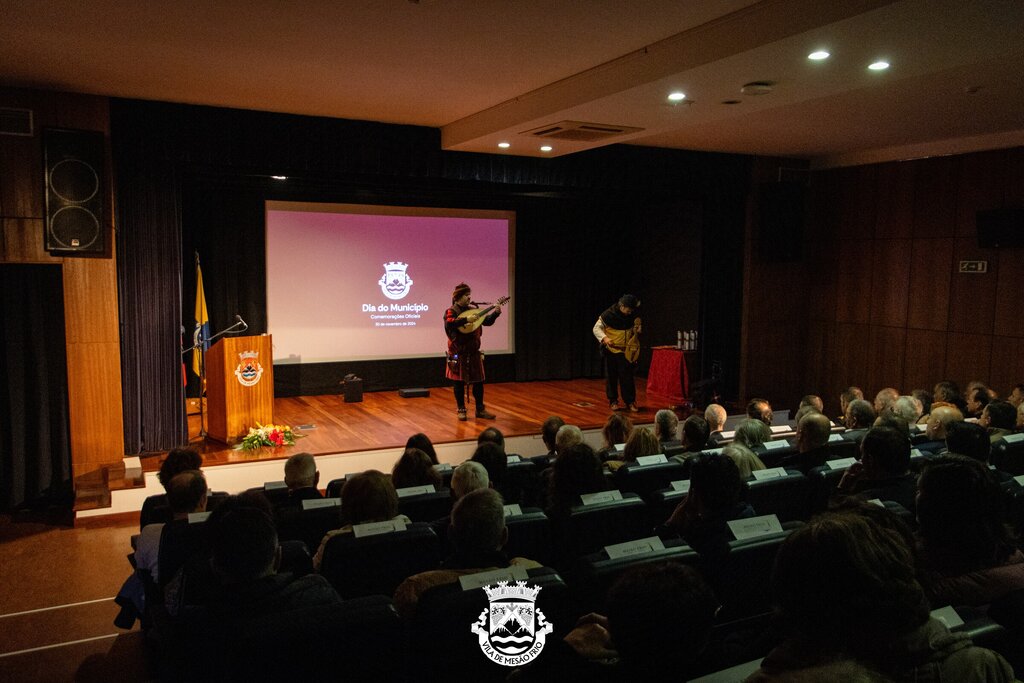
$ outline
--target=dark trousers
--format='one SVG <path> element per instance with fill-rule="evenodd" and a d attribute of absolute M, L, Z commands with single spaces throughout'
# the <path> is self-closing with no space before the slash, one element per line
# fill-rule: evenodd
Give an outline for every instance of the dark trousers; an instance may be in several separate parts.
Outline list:
<path fill-rule="evenodd" d="M 604 349 L 602 353 L 605 359 L 606 373 L 606 393 L 609 403 L 616 402 L 619 396 L 619 389 L 621 385 L 621 397 L 626 406 L 636 402 L 636 392 L 634 379 L 635 365 L 627 360 L 624 353 L 613 353 Z"/>
<path fill-rule="evenodd" d="M 478 412 L 484 410 L 484 386 L 483 382 L 475 382 L 471 384 L 476 409 Z M 454 385 L 454 393 L 458 410 L 465 410 L 465 382 L 456 381 Z"/>

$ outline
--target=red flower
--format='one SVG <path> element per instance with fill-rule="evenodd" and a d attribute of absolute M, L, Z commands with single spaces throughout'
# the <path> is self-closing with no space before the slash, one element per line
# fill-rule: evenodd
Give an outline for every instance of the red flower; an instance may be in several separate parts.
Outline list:
<path fill-rule="evenodd" d="M 269 439 L 274 445 L 279 446 L 284 445 L 284 440 L 283 436 L 281 432 L 277 430 L 273 430 L 269 435 Z"/>

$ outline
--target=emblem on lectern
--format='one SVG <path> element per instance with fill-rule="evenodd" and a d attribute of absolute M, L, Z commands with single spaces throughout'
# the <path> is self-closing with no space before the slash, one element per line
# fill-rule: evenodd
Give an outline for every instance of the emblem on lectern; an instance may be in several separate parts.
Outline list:
<path fill-rule="evenodd" d="M 260 380 L 264 371 L 258 360 L 258 352 L 252 351 L 239 352 L 240 362 L 233 372 L 242 386 L 255 386 Z"/>

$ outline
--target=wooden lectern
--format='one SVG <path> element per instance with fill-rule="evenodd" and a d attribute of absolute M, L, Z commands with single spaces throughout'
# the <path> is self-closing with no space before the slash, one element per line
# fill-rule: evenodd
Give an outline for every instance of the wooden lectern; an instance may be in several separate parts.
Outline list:
<path fill-rule="evenodd" d="M 272 343 L 270 334 L 261 336 L 225 337 L 219 340 L 208 349 L 205 359 L 207 380 L 208 436 L 228 444 L 238 443 L 248 432 L 249 428 L 273 423 L 274 392 L 273 387 Z"/>

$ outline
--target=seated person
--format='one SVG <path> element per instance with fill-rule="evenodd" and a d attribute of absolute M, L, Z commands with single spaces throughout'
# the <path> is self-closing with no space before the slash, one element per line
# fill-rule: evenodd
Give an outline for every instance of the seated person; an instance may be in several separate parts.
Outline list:
<path fill-rule="evenodd" d="M 850 386 L 840 394 L 840 417 L 836 420 L 848 429 L 851 427 L 846 421 L 846 418 L 849 406 L 854 400 L 863 400 L 864 397 L 863 392 L 859 387 L 854 386 Z"/>
<path fill-rule="evenodd" d="M 546 457 L 548 461 L 555 457 L 556 445 L 555 439 L 558 431 L 565 423 L 561 417 L 555 416 L 549 416 L 542 425 L 541 434 L 544 445 L 547 450 Z"/>
<path fill-rule="evenodd" d="M 722 454 L 730 458 L 736 463 L 741 480 L 749 480 L 752 476 L 752 472 L 766 469 L 766 467 L 758 456 L 741 444 L 734 443 L 726 446 L 722 449 Z"/>
<path fill-rule="evenodd" d="M 920 527 L 922 574 L 925 589 L 934 605 L 986 605 L 1012 590 L 1024 588 L 1024 555 L 1015 545 L 1003 521 L 1002 498 L 998 484 L 985 465 L 974 459 L 958 455 L 945 455 L 929 463 L 922 473 L 918 484 L 917 515 Z"/>
<path fill-rule="evenodd" d="M 1017 411 L 1013 405 L 1006 401 L 996 400 L 987 404 L 983 409 L 978 424 L 987 429 L 992 443 L 999 441 L 1014 431 Z"/>
<path fill-rule="evenodd" d="M 591 447 L 584 443 L 578 443 L 563 452 L 548 471 L 550 473 L 546 512 L 552 519 L 566 517 L 573 507 L 581 504 L 580 495 L 603 491 L 607 488 L 601 461 Z"/>
<path fill-rule="evenodd" d="M 490 488 L 489 478 L 486 469 L 478 462 L 466 461 L 454 469 L 450 484 L 451 496 L 453 504 L 466 494 L 475 490 Z M 451 518 L 450 514 L 431 522 L 431 526 L 443 545 L 446 540 Z"/>
<path fill-rule="evenodd" d="M 503 448 L 492 442 L 481 442 L 477 447 L 471 459 L 472 461 L 480 463 L 486 469 L 491 487 L 505 494 L 508 465 L 507 456 Z M 518 496 L 515 501 L 518 502 Z"/>
<path fill-rule="evenodd" d="M 873 405 L 876 415 L 880 416 L 885 413 L 891 412 L 890 408 L 900 396 L 898 389 L 891 387 L 887 387 L 879 391 L 876 395 Z"/>
<path fill-rule="evenodd" d="M 712 446 L 709 442 L 710 432 L 709 424 L 702 418 L 692 414 L 683 422 L 682 435 L 682 442 L 683 452 L 671 456 L 670 460 L 683 462 L 705 449 Z"/>
<path fill-rule="evenodd" d="M 894 429 L 905 435 L 909 439 L 911 435 L 909 423 L 906 420 L 889 410 L 883 413 L 879 414 L 872 427 L 886 427 Z"/>
<path fill-rule="evenodd" d="M 429 437 L 422 433 L 416 433 L 410 437 L 407 441 L 405 449 L 416 448 L 427 454 L 430 459 L 432 464 L 438 464 L 438 460 L 436 451 Z"/>
<path fill-rule="evenodd" d="M 678 447 L 682 443 L 677 434 L 679 424 L 679 420 L 674 411 L 666 409 L 658 410 L 655 416 L 655 434 L 661 445 L 660 452 L 664 453 L 666 449 Z"/>
<path fill-rule="evenodd" d="M 566 424 L 559 428 L 556 434 L 556 458 L 573 446 L 584 442 L 582 432 L 579 427 L 575 425 Z"/>
<path fill-rule="evenodd" d="M 921 405 L 921 415 L 918 420 L 918 424 L 925 424 L 931 411 L 933 400 L 932 393 L 924 389 L 916 389 L 911 392 L 911 396 Z"/>
<path fill-rule="evenodd" d="M 946 451 L 946 440 L 949 428 L 955 422 L 962 422 L 964 418 L 958 409 L 949 403 L 944 405 L 934 406 L 927 419 L 925 431 L 926 441 L 916 446 L 922 453 L 937 454 Z"/>
<path fill-rule="evenodd" d="M 950 632 L 942 622 L 930 616 L 929 604 L 916 578 L 911 550 L 899 534 L 851 511 L 820 514 L 790 535 L 779 549 L 771 581 L 778 611 L 790 636 L 765 657 L 756 673 L 745 680 L 756 683 L 794 680 L 801 670 L 844 659 L 852 659 L 896 681 L 957 681 L 961 683 L 989 683 L 1015 680 L 1011 667 L 999 654 L 972 645 L 967 634 Z"/>
<path fill-rule="evenodd" d="M 761 420 L 748 418 L 741 421 L 737 426 L 735 432 L 735 441 L 755 452 L 759 450 L 763 451 L 763 444 L 771 439 L 771 429 Z"/>
<path fill-rule="evenodd" d="M 709 433 L 708 442 L 716 446 L 722 440 L 721 435 L 723 431 L 727 416 L 725 408 L 718 404 L 709 404 L 704 412 L 704 419 L 707 423 Z"/>
<path fill-rule="evenodd" d="M 966 403 L 967 411 L 965 414 L 967 418 L 980 418 L 984 409 L 991 400 L 988 388 L 982 387 L 969 388 L 967 394 L 967 399 Z"/>
<path fill-rule="evenodd" d="M 616 450 L 617 445 L 626 443 L 633 430 L 633 425 L 628 416 L 618 413 L 611 413 L 607 419 L 602 429 L 603 446 L 597 453 L 603 462 L 621 456 Z"/>
<path fill-rule="evenodd" d="M 504 502 L 500 494 L 491 489 L 478 489 L 463 496 L 456 502 L 451 515 L 451 525 L 449 536 L 455 547 L 455 552 L 444 561 L 441 569 L 428 571 L 409 577 L 399 585 L 394 594 L 394 606 L 402 616 L 408 618 L 413 614 L 420 596 L 430 588 L 454 582 L 461 576 L 516 565 L 527 569 L 541 567 L 539 563 L 523 558 L 508 558 L 501 552 L 508 540 L 508 530 L 505 525 Z"/>
<path fill-rule="evenodd" d="M 203 461 L 202 457 L 196 448 L 190 446 L 172 449 L 161 463 L 158 475 L 158 480 L 164 489 L 166 493 L 148 496 L 144 501 L 140 515 L 140 527 L 155 521 L 169 521 L 166 519 L 155 520 L 154 515 L 157 508 L 167 506 L 167 498 L 166 494 L 170 481 L 181 472 L 201 469 Z"/>
<path fill-rule="evenodd" d="M 747 410 L 747 414 L 749 419 L 762 421 L 766 426 L 770 427 L 773 419 L 773 413 L 771 405 L 766 399 L 758 398 L 754 398 L 748 403 Z"/>
<path fill-rule="evenodd" d="M 741 479 L 736 463 L 725 454 L 705 453 L 691 459 L 690 488 L 686 497 L 680 502 L 664 525 L 668 534 L 677 534 L 706 559 L 720 559 L 729 553 L 728 543 L 735 539 L 727 524 L 728 521 L 752 517 L 756 514 L 752 507 L 741 499 L 746 486 Z"/>
<path fill-rule="evenodd" d="M 609 460 L 604 465 L 613 472 L 623 465 L 636 462 L 637 458 L 662 453 L 661 445 L 651 429 L 644 427 L 636 427 L 632 432 L 624 447 L 621 460 Z"/>
<path fill-rule="evenodd" d="M 856 496 L 865 500 L 877 499 L 896 502 L 912 513 L 915 509 L 916 475 L 910 472 L 911 445 L 907 436 L 900 431 L 890 427 L 873 427 L 861 442 L 861 458 L 846 470 L 836 490 L 836 496 Z"/>
<path fill-rule="evenodd" d="M 811 469 L 824 465 L 829 456 L 828 443 L 830 434 L 831 424 L 828 418 L 820 413 L 812 413 L 803 417 L 798 425 L 796 433 L 796 441 L 797 453 L 787 456 L 780 461 L 779 466 L 800 471 L 806 475 Z"/>
<path fill-rule="evenodd" d="M 504 453 L 505 445 L 505 441 L 503 433 L 497 427 L 487 427 L 479 434 L 477 440 L 478 446 L 487 443 L 492 443 L 499 446 Z"/>
<path fill-rule="evenodd" d="M 187 470 L 174 476 L 167 485 L 167 496 L 173 518 L 171 524 L 186 524 L 190 513 L 205 511 L 207 499 L 207 485 L 203 473 L 198 470 Z M 147 570 L 155 583 L 160 584 L 159 565 L 160 548 L 166 525 L 165 523 L 155 523 L 144 526 L 137 542 L 135 552 L 135 565 L 137 569 Z"/>
<path fill-rule="evenodd" d="M 440 474 L 433 468 L 433 464 L 426 453 L 417 448 L 407 449 L 395 464 L 391 474 L 393 486 L 397 489 L 430 485 L 434 486 L 435 491 L 439 491 L 442 487 L 442 480 Z"/>
<path fill-rule="evenodd" d="M 848 404 L 845 414 L 844 421 L 847 430 L 842 434 L 843 438 L 858 443 L 872 426 L 876 417 L 875 411 L 870 403 L 862 399 L 855 399 Z"/>
<path fill-rule="evenodd" d="M 285 464 L 284 472 L 286 485 L 288 489 L 287 500 L 281 505 L 301 505 L 301 501 L 308 499 L 318 499 L 323 497 L 317 487 L 320 475 L 316 468 L 314 457 L 308 453 L 299 453 L 289 457 Z"/>
<path fill-rule="evenodd" d="M 342 527 L 329 531 L 324 537 L 313 559 L 314 568 L 319 570 L 327 542 L 336 535 L 352 533 L 352 527 L 357 524 L 388 521 L 401 521 L 407 524 L 412 523 L 407 516 L 398 513 L 398 497 L 390 478 L 377 470 L 369 470 L 347 478 L 341 493 L 340 515 Z"/>
<path fill-rule="evenodd" d="M 276 531 L 269 516 L 259 510 L 249 507 L 240 507 L 217 519 L 212 530 L 211 567 L 222 588 L 209 605 L 211 616 L 221 615 L 232 620 L 249 617 L 256 617 L 319 605 L 340 604 L 341 600 L 332 586 L 319 574 L 308 574 L 297 579 L 287 573 L 278 573 L 281 557 Z"/>
<path fill-rule="evenodd" d="M 916 400 L 911 396 L 903 395 L 898 397 L 889 408 L 890 412 L 905 420 L 909 424 L 916 424 L 922 415 L 920 402 Z"/>

